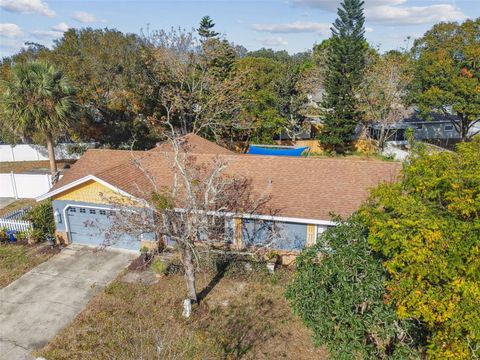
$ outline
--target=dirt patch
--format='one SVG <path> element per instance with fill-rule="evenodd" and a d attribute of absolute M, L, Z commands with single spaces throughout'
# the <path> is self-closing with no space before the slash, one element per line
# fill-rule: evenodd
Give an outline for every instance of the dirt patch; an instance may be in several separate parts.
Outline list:
<path fill-rule="evenodd" d="M 290 275 L 283 274 L 267 277 L 250 273 L 247 279 L 227 275 L 217 280 L 215 285 L 205 296 L 199 306 L 195 308 L 190 319 L 186 320 L 181 317 L 181 304 L 185 294 L 183 275 L 175 274 L 164 277 L 157 283 L 149 286 L 137 283 L 127 283 L 116 281 L 106 288 L 103 294 L 94 299 L 78 317 L 43 349 L 37 354 L 50 360 L 59 359 L 104 359 L 108 358 L 123 359 L 235 359 L 326 359 L 325 350 L 314 347 L 309 332 L 297 317 L 293 315 L 284 297 L 284 289 Z M 203 273 L 198 276 L 198 291 L 207 288 L 215 277 L 216 273 Z"/>
<path fill-rule="evenodd" d="M 153 260 L 153 257 L 146 258 L 142 255 L 132 261 L 128 267 L 129 272 L 130 271 L 143 271 L 148 270 L 152 260 Z"/>

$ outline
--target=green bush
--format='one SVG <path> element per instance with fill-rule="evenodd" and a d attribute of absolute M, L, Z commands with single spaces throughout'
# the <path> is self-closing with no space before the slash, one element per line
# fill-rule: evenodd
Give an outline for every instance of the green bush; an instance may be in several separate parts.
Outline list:
<path fill-rule="evenodd" d="M 436 359 L 480 359 L 480 136 L 471 141 L 459 144 L 456 152 L 440 152 L 430 153 L 425 147 L 415 144 L 413 153 L 404 167 L 400 182 L 382 184 L 373 191 L 368 203 L 360 212 L 369 229 L 369 245 L 384 256 L 383 264 L 389 275 L 387 284 L 389 299 L 396 307 L 397 315 L 401 318 L 417 319 L 432 333 L 428 343 L 427 356 Z"/>
<path fill-rule="evenodd" d="M 155 258 L 150 266 L 150 269 L 157 274 L 165 274 L 165 273 L 167 269 L 167 265 L 161 259 L 157 258 L 156 259 Z"/>
<path fill-rule="evenodd" d="M 6 231 L 8 230 L 5 228 L 0 228 L 0 241 L 6 241 L 8 240 Z"/>
<path fill-rule="evenodd" d="M 386 303 L 384 283 L 386 279 L 386 273 L 379 258 L 369 248 L 365 227 L 355 219 L 351 219 L 323 233 L 316 246 L 305 249 L 297 259 L 297 268 L 293 282 L 287 289 L 286 296 L 295 311 L 313 332 L 315 342 L 319 345 L 326 345 L 333 359 L 401 359 L 418 357 L 415 347 L 416 341 L 410 334 L 419 334 L 408 321 L 401 321 L 396 316 L 394 307 Z"/>
<path fill-rule="evenodd" d="M 34 231 L 34 235 L 37 241 L 45 240 L 45 236 L 54 236 L 55 229 L 55 225 L 52 205 L 50 201 L 44 201 L 34 207 L 26 214 L 25 218 L 33 223 Z"/>

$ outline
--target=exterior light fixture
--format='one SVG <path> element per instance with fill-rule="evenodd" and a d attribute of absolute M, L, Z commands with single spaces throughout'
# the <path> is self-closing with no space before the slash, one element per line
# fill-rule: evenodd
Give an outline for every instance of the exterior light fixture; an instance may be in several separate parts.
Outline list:
<path fill-rule="evenodd" d="M 57 208 L 54 213 L 55 222 L 58 224 L 61 224 L 62 222 L 62 218 L 61 214 Z"/>

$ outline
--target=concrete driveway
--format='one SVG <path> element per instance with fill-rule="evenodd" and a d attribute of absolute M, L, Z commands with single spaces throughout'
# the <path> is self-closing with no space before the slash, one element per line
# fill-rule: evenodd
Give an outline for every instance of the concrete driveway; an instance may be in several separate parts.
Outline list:
<path fill-rule="evenodd" d="M 138 255 L 133 252 L 118 250 L 104 250 L 96 251 L 92 248 L 75 245 L 70 245 L 57 255 L 33 269 L 11 284 L 0 290 L 0 359 L 16 360 L 21 359 L 32 359 L 30 353 L 42 347 L 83 310 L 89 301 Z"/>

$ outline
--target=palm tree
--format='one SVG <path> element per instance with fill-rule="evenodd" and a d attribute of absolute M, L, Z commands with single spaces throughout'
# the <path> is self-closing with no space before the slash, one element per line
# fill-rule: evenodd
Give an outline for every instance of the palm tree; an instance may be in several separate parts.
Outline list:
<path fill-rule="evenodd" d="M 54 136 L 67 129 L 75 116 L 76 106 L 74 99 L 74 89 L 69 85 L 66 77 L 49 64 L 36 61 L 16 64 L 13 68 L 11 76 L 2 83 L 2 93 L 0 97 L 0 104 L 3 121 L 15 135 L 28 137 L 39 133 L 46 141 L 52 177 L 57 173 L 57 169 L 54 150 Z"/>

